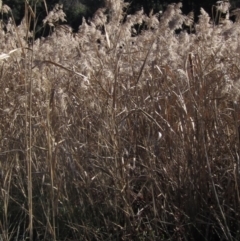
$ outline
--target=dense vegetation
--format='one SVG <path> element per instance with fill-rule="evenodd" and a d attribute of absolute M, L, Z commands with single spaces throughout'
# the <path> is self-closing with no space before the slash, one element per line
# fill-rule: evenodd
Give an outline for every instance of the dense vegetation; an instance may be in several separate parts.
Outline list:
<path fill-rule="evenodd" d="M 34 32 L 29 24 L 37 20 L 37 7 L 26 6 L 24 19 L 18 27 L 11 17 L 11 10 L 3 4 L 2 10 L 7 21 L 1 22 L 0 37 L 0 179 L 1 183 L 0 204 L 0 232 L 2 240 L 114 240 L 202 240 L 240 240 L 239 158 L 240 154 L 239 117 L 240 60 L 239 35 L 239 9 L 230 12 L 235 16 L 235 23 L 228 19 L 228 5 L 222 1 L 218 7 L 218 26 L 202 8 L 198 22 L 194 23 L 193 14 L 182 15 L 181 4 L 170 4 L 162 14 L 146 14 L 142 11 L 126 16 L 127 4 L 120 0 L 106 0 L 104 8 L 98 9 L 89 23 L 84 20 L 77 33 L 73 33 L 71 27 L 58 24 L 66 18 L 61 5 L 56 5 L 44 19 L 44 25 L 51 28 L 51 35 L 33 40 Z M 144 24 L 144 28 L 137 35 L 135 26 Z M 175 33 L 183 27 L 189 29 Z"/>
<path fill-rule="evenodd" d="M 26 1 L 31 6 L 35 8 L 36 6 L 37 18 L 35 21 L 38 31 L 37 36 L 40 36 L 44 33 L 41 31 L 42 21 L 46 13 L 46 7 L 44 3 L 45 2 L 49 10 L 53 9 L 54 5 L 58 3 L 63 4 L 64 8 L 63 9 L 67 16 L 68 25 L 72 26 L 75 31 L 77 31 L 78 27 L 82 22 L 82 17 L 85 17 L 87 19 L 91 18 L 98 8 L 105 6 L 105 0 L 45 0 L 27 0 L 29 1 L 21 0 L 4 0 L 3 2 L 9 6 L 10 6 L 13 12 L 14 18 L 17 23 L 20 23 L 24 15 L 25 3 Z M 132 4 L 128 6 L 127 12 L 130 14 L 140 10 L 143 7 L 145 13 L 149 14 L 153 9 L 155 14 L 160 11 L 165 11 L 167 5 L 177 1 L 171 0 L 125 0 L 125 2 L 129 2 Z M 191 11 L 195 12 L 195 21 L 197 21 L 197 17 L 200 13 L 200 9 L 201 7 L 212 16 L 212 6 L 216 4 L 216 0 L 203 0 L 199 1 L 195 0 L 182 0 L 183 6 L 182 10 L 185 15 Z M 233 9 L 240 6 L 240 0 L 231 0 L 231 5 Z"/>

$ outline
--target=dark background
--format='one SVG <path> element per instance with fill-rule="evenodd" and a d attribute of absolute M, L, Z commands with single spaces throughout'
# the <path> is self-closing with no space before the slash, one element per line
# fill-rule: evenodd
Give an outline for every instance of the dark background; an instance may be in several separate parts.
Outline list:
<path fill-rule="evenodd" d="M 46 0 L 48 6 L 48 10 L 51 11 L 56 3 L 63 3 L 64 11 L 67 15 L 67 24 L 71 25 L 76 32 L 80 23 L 81 25 L 83 15 L 86 19 L 91 18 L 95 11 L 100 7 L 104 7 L 104 0 Z M 139 10 L 143 7 L 146 13 L 149 13 L 153 8 L 154 12 L 163 11 L 166 9 L 167 5 L 179 1 L 169 0 L 124 0 L 127 2 L 132 2 L 128 9 L 128 13 L 132 13 Z M 182 10 L 184 14 L 188 14 L 191 10 L 195 12 L 195 19 L 197 22 L 197 17 L 199 14 L 200 7 L 204 8 L 211 16 L 211 12 L 212 6 L 217 2 L 214 0 L 182 0 L 183 6 Z M 37 25 L 38 35 L 42 33 L 42 20 L 46 17 L 46 12 L 43 0 L 28 0 L 29 3 L 33 9 L 36 8 L 37 16 Z M 24 14 L 25 0 L 3 0 L 3 4 L 7 4 L 12 9 L 13 13 L 15 19 L 17 24 L 19 24 Z M 234 9 L 240 6 L 240 0 L 230 0 L 231 8 Z"/>

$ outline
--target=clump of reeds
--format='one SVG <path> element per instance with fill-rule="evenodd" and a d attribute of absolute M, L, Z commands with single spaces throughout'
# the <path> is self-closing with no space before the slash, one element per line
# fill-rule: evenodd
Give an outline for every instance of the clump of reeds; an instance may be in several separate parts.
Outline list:
<path fill-rule="evenodd" d="M 67 26 L 58 23 L 65 17 L 60 6 L 50 13 L 43 23 L 52 25 L 53 34 L 45 38 L 29 41 L 35 34 L 29 30 L 30 21 L 36 21 L 31 7 L 26 8 L 25 18 L 19 26 L 15 25 L 13 18 L 9 18 L 7 23 L 2 23 L 0 33 L 1 42 L 0 101 L 0 114 L 1 202 L 2 206 L 0 232 L 3 240 L 102 240 L 239 240 L 239 234 L 239 123 L 239 46 L 238 39 L 239 25 L 227 19 L 217 26 L 202 8 L 198 23 L 193 25 L 193 15 L 184 16 L 181 11 L 181 4 L 171 4 L 161 16 L 152 13 L 148 16 L 142 10 L 130 16 L 125 15 L 126 4 L 121 0 L 112 1 L 106 0 L 106 8 L 99 9 L 91 20 L 84 20 L 76 34 Z M 193 27 L 190 34 L 183 30 L 176 33 L 184 24 Z M 136 32 L 136 25 L 141 25 L 141 32 Z"/>

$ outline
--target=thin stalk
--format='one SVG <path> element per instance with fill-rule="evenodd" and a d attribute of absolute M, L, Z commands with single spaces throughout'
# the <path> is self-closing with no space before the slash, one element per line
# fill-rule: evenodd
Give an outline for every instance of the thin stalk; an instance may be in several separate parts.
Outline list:
<path fill-rule="evenodd" d="M 56 240 L 55 225 L 55 212 L 54 193 L 54 167 L 52 155 L 52 151 L 51 136 L 51 130 L 50 111 L 50 106 L 53 101 L 54 96 L 53 96 L 53 91 L 51 91 L 52 93 L 49 95 L 51 95 L 49 99 L 50 99 L 49 104 L 47 108 L 47 135 L 48 153 L 48 162 L 50 170 L 51 188 L 51 198 L 52 216 L 52 227 L 50 227 L 52 235 L 52 237 L 54 241 Z"/>
<path fill-rule="evenodd" d="M 203 141 L 205 156 L 207 162 L 207 166 L 211 182 L 212 182 L 212 186 L 213 192 L 217 202 L 217 205 L 220 211 L 221 215 L 222 216 L 225 228 L 223 226 L 222 229 L 222 230 L 226 239 L 232 241 L 232 236 L 228 227 L 227 223 L 226 218 L 222 209 L 218 196 L 215 186 L 214 179 L 213 181 L 212 175 L 210 163 L 208 157 L 204 135 L 203 136 Z M 220 221 L 221 220 L 217 220 L 220 222 L 220 226 L 222 226 Z M 203 129 L 202 130 L 204 133 Z"/>

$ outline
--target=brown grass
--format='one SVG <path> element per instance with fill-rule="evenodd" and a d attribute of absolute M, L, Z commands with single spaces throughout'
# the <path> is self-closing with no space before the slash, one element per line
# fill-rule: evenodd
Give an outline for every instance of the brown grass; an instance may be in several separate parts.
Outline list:
<path fill-rule="evenodd" d="M 7 24 L 2 24 L 0 52 L 7 54 L 0 57 L 0 116 L 1 212 L 0 233 L 3 240 L 118 240 L 240 240 L 239 207 L 240 202 L 239 191 L 239 75 L 239 25 L 225 18 L 219 26 L 212 23 L 207 13 L 202 8 L 198 23 L 192 26 L 190 34 L 185 31 L 174 33 L 185 23 L 192 23 L 192 13 L 188 17 L 181 14 L 181 4 L 170 5 L 161 16 L 155 15 L 146 16 L 142 11 L 125 18 L 123 1 L 106 1 L 108 9 L 99 9 L 91 21 L 84 21 L 75 35 L 69 26 L 58 25 L 65 18 L 60 5 L 45 20 L 45 24 L 51 23 L 53 32 L 51 36 L 27 42 L 35 34 L 29 30 L 30 22 L 35 20 L 34 6 L 26 9 L 25 20 L 17 27 L 10 18 Z M 133 27 L 138 23 L 143 28 L 136 34 Z"/>

